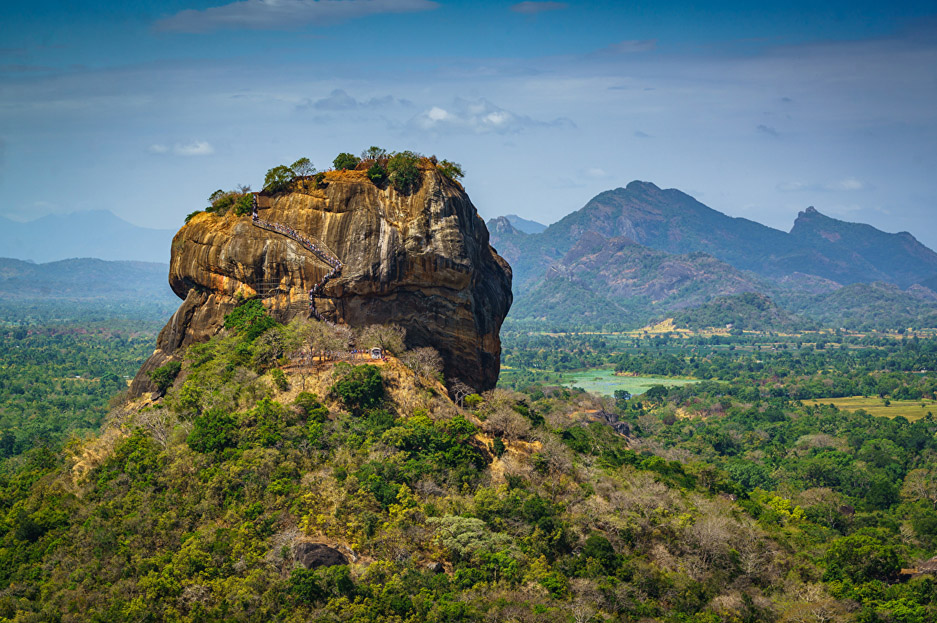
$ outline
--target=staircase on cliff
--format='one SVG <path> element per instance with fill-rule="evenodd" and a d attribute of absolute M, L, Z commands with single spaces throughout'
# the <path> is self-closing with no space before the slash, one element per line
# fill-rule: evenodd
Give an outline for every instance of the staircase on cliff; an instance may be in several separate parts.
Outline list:
<path fill-rule="evenodd" d="M 315 299 L 322 294 L 324 286 L 333 278 L 339 275 L 343 266 L 342 262 L 321 242 L 313 242 L 286 225 L 266 221 L 259 218 L 257 194 L 253 193 L 252 222 L 256 227 L 286 236 L 296 241 L 322 261 L 332 268 L 329 272 L 309 290 L 309 309 L 318 320 L 323 320 L 315 305 Z M 272 291 L 279 289 L 279 281 L 276 286 L 268 289 Z"/>

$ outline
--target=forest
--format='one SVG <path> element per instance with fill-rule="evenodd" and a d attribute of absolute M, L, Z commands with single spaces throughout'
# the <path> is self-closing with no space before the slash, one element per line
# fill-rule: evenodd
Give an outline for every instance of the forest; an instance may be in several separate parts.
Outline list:
<path fill-rule="evenodd" d="M 320 323 L 280 325 L 248 308 L 232 315 L 226 332 L 190 351 L 164 384 L 165 396 L 140 403 L 117 398 L 99 435 L 84 433 L 98 421 L 76 403 L 72 430 L 58 441 L 17 448 L 0 471 L 0 621 L 665 621 L 669 622 L 834 621 L 923 623 L 937 618 L 935 576 L 904 573 L 937 554 L 937 423 L 933 416 L 885 418 L 802 400 L 855 391 L 890 397 L 933 397 L 935 339 L 893 334 L 852 335 L 505 335 L 504 363 L 533 379 L 452 402 L 433 365 L 423 365 L 396 340 L 388 350 L 396 355 L 377 365 L 326 361 L 323 356 L 356 339 L 348 332 L 329 333 Z M 24 353 L 6 390 L 34 374 L 37 391 L 64 391 L 54 378 L 67 373 L 102 379 L 132 362 L 134 340 L 113 335 L 95 358 L 92 337 L 56 336 L 38 329 L 8 333 Z M 540 373 L 600 365 L 640 374 L 693 376 L 701 382 L 677 388 L 655 387 L 643 395 L 602 397 L 536 380 Z M 303 543 L 326 544 L 343 553 L 345 564 L 307 568 L 298 553 Z M 29 366 L 43 348 L 62 353 L 47 373 Z M 287 350 L 318 348 L 320 354 L 299 367 L 288 363 Z"/>

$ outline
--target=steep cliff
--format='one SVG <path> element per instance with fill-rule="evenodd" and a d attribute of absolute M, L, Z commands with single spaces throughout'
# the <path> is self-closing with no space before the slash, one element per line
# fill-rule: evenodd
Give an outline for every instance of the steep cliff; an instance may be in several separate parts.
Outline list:
<path fill-rule="evenodd" d="M 482 391 L 496 385 L 500 362 L 500 326 L 511 305 L 511 268 L 489 244 L 488 230 L 461 186 L 439 173 L 431 163 L 423 161 L 419 187 L 404 195 L 389 185 L 374 185 L 363 171 L 332 171 L 318 187 L 304 189 L 298 184 L 289 192 L 258 196 L 259 219 L 285 226 L 325 247 L 344 264 L 339 275 L 326 283 L 315 306 L 325 320 L 354 326 L 394 323 L 406 328 L 408 347 L 432 346 L 443 356 L 446 378 L 457 378 Z M 154 389 L 146 373 L 179 355 L 187 345 L 206 340 L 222 329 L 224 317 L 242 296 L 260 296 L 266 308 L 283 323 L 297 316 L 310 316 L 308 293 L 332 268 L 294 238 L 257 227 L 250 216 L 237 216 L 230 212 L 222 217 L 202 212 L 191 219 L 173 238 L 169 279 L 171 288 L 184 302 L 159 335 L 157 349 L 135 377 L 131 390 L 135 395 Z"/>

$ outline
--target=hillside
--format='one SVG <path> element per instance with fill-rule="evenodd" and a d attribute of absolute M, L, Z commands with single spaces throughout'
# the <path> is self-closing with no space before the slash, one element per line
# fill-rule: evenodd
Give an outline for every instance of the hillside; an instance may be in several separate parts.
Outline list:
<path fill-rule="evenodd" d="M 593 232 L 586 232 L 561 260 L 551 266 L 543 277 L 529 285 L 515 303 L 513 319 L 521 321 L 538 319 L 561 326 L 582 323 L 611 324 L 643 324 L 664 313 L 700 305 L 720 295 L 759 291 L 764 288 L 757 280 L 706 254 L 673 255 L 647 248 L 625 238 L 607 238 Z"/>
<path fill-rule="evenodd" d="M 4 256 L 44 263 L 71 258 L 91 257 L 106 260 L 128 260 L 166 263 L 169 258 L 169 247 L 173 231 L 144 228 L 133 225 L 104 210 L 94 210 L 61 215 L 49 215 L 23 224 L 0 217 L 0 247 Z"/>

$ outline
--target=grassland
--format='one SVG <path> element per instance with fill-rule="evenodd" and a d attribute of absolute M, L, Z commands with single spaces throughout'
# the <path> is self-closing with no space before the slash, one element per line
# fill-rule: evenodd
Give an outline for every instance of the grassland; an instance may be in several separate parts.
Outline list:
<path fill-rule="evenodd" d="M 821 399 L 805 401 L 805 404 L 833 404 L 841 410 L 856 411 L 863 409 L 873 416 L 893 418 L 902 416 L 913 422 L 931 413 L 937 412 L 937 401 L 931 400 L 890 400 L 887 407 L 886 401 L 878 397 L 855 396 L 851 397 Z"/>

